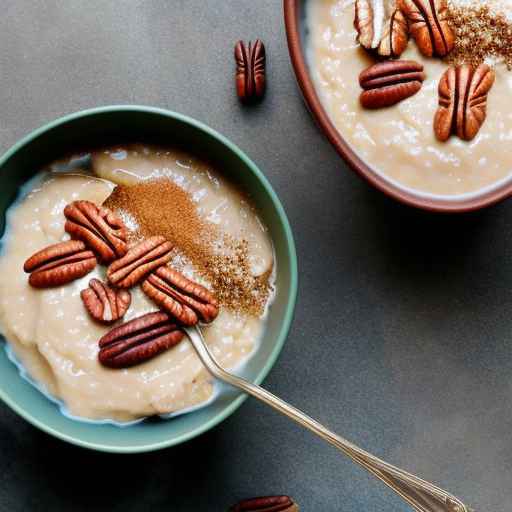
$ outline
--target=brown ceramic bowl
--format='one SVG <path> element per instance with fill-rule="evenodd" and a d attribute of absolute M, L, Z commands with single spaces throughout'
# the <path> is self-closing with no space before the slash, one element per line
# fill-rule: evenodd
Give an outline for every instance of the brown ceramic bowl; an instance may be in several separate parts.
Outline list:
<path fill-rule="evenodd" d="M 445 197 L 416 193 L 408 189 L 399 187 L 376 172 L 358 156 L 332 123 L 321 103 L 310 76 L 304 50 L 305 38 L 305 2 L 314 0 L 283 0 L 286 31 L 289 50 L 293 67 L 306 104 L 322 130 L 336 150 L 355 172 L 361 176 L 372 185 L 392 198 L 411 206 L 431 211 L 451 213 L 459 213 L 480 209 L 496 203 L 512 195 L 512 179 L 491 189 L 459 197 Z"/>

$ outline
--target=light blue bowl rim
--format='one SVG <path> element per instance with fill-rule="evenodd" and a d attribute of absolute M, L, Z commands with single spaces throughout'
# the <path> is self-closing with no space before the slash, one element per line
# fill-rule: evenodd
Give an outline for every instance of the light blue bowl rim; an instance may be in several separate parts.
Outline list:
<path fill-rule="evenodd" d="M 44 133 L 70 121 L 88 116 L 112 112 L 140 112 L 159 115 L 176 119 L 192 126 L 217 140 L 240 158 L 258 179 L 263 186 L 277 212 L 285 234 L 287 253 L 290 264 L 290 285 L 288 299 L 280 330 L 273 349 L 265 364 L 253 381 L 259 385 L 267 375 L 277 360 L 289 332 L 296 304 L 298 284 L 297 259 L 294 239 L 288 219 L 280 201 L 267 179 L 252 160 L 237 146 L 218 132 L 203 123 L 183 114 L 161 108 L 139 105 L 112 105 L 82 110 L 56 119 L 32 131 L 9 148 L 0 158 L 0 171 L 4 164 L 19 150 Z M 132 447 L 106 445 L 99 443 L 91 442 L 70 436 L 47 425 L 43 422 L 32 416 L 30 412 L 19 405 L 0 388 L 0 399 L 28 422 L 51 435 L 75 445 L 90 449 L 115 453 L 137 453 L 157 450 L 183 443 L 209 430 L 231 415 L 247 399 L 248 395 L 242 393 L 220 412 L 200 426 L 168 441 Z"/>

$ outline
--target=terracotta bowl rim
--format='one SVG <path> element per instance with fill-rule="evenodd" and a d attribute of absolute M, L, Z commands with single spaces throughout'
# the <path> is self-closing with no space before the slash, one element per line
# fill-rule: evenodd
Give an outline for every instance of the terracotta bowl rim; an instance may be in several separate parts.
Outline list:
<path fill-rule="evenodd" d="M 460 213 L 472 211 L 484 208 L 503 200 L 512 194 L 512 178 L 510 177 L 479 192 L 458 196 L 439 196 L 417 193 L 397 185 L 375 171 L 360 158 L 332 123 L 317 94 L 309 72 L 302 46 L 301 24 L 302 6 L 305 0 L 283 0 L 285 28 L 290 56 L 296 78 L 306 104 L 316 121 L 327 138 L 351 169 L 373 186 L 395 200 L 414 207 L 426 210 L 447 213 Z"/>

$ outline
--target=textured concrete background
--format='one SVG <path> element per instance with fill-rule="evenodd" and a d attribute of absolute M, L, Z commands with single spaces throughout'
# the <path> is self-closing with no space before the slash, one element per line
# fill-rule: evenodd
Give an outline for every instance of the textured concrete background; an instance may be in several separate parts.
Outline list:
<path fill-rule="evenodd" d="M 5 150 L 25 133 L 55 117 L 84 108 L 115 103 L 139 103 L 169 108 L 196 117 L 229 137 L 252 157 L 266 174 L 284 203 L 296 237 L 300 272 L 299 300 L 293 328 L 281 357 L 264 385 L 362 446 L 453 491 L 481 512 L 509 512 L 512 508 L 512 397 L 510 315 L 512 308 L 512 201 L 475 215 L 454 218 L 429 215 L 394 204 L 371 189 L 350 172 L 319 133 L 303 105 L 288 60 L 280 0 L 3 0 L 0 23 L 0 150 Z M 0 511 L 223 511 L 238 498 L 271 493 L 290 493 L 306 512 L 406 511 L 407 507 L 333 449 L 259 403 L 249 400 L 236 414 L 213 431 L 180 447 L 146 455 L 115 456 L 90 452 L 64 444 L 31 427 L 4 406 L 0 406 Z M 233 93 L 233 44 L 237 39 L 262 38 L 267 45 L 269 90 L 265 102 L 257 108 L 240 108 Z"/>

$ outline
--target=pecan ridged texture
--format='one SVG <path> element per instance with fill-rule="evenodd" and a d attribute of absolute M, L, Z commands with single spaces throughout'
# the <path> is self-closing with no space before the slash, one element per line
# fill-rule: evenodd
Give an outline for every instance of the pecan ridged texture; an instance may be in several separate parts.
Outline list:
<path fill-rule="evenodd" d="M 219 310 L 217 300 L 211 292 L 201 285 L 190 280 L 177 271 L 169 267 L 162 266 L 150 274 L 142 284 L 142 291 L 162 309 L 178 320 L 182 324 L 188 326 L 196 325 L 200 321 L 207 323 L 211 322 L 217 317 Z"/>
<path fill-rule="evenodd" d="M 93 252 L 87 249 L 85 245 L 82 241 L 71 240 L 51 245 L 37 252 L 24 262 L 24 271 L 30 274 L 29 279 L 29 283 L 32 287 L 39 288 L 43 288 L 59 286 L 80 278 L 84 276 L 95 268 L 97 261 Z"/>
<path fill-rule="evenodd" d="M 183 339 L 184 333 L 170 316 L 163 312 L 156 312 L 146 314 L 124 323 L 112 329 L 99 340 L 99 348 L 98 359 L 102 365 L 112 368 L 125 368 L 139 364 L 153 358 L 176 345 Z"/>
<path fill-rule="evenodd" d="M 366 49 L 375 49 L 379 46 L 381 39 L 383 30 L 385 13 L 384 0 L 356 0 L 355 5 L 355 10 L 354 27 L 357 32 L 357 42 Z"/>
<path fill-rule="evenodd" d="M 266 87 L 266 73 L 265 69 L 266 63 L 266 56 L 265 47 L 262 41 L 258 39 L 253 43 L 249 42 L 247 46 L 243 41 L 238 41 L 235 46 L 234 54 L 236 63 L 236 88 L 237 94 L 241 101 L 245 103 L 253 102 L 261 99 L 264 95 Z"/>
<path fill-rule="evenodd" d="M 169 262 L 172 256 L 172 244 L 161 236 L 153 236 L 137 244 L 128 250 L 125 256 L 111 263 L 107 270 L 107 275 L 109 282 L 118 287 L 125 288 L 129 288 L 133 286 L 143 279 L 146 275 L 160 266 Z"/>
<path fill-rule="evenodd" d="M 453 48 L 455 43 L 455 37 L 448 20 L 448 8 L 446 0 L 399 0 L 398 5 L 405 15 L 408 20 L 410 32 L 422 54 L 428 57 L 436 56 L 443 57 L 449 53 Z"/>
<path fill-rule="evenodd" d="M 362 72 L 359 77 L 360 86 L 365 90 L 361 93 L 360 102 L 363 107 L 370 109 L 374 109 L 391 106 L 415 94 L 420 90 L 425 77 L 422 65 L 414 61 L 390 61 L 374 64 Z"/>
<path fill-rule="evenodd" d="M 64 210 L 64 214 L 66 218 L 65 229 L 73 239 L 78 239 L 84 241 L 97 255 L 99 260 L 104 263 L 108 263 L 125 255 L 127 251 L 127 230 L 121 219 L 108 208 L 100 206 L 100 207 L 89 201 L 79 200 L 71 203 L 66 206 Z"/>
<path fill-rule="evenodd" d="M 131 294 L 128 290 L 122 289 L 115 289 L 95 278 L 90 280 L 89 287 L 81 291 L 81 298 L 87 311 L 94 320 L 103 323 L 110 323 L 122 318 L 127 311 L 131 303 Z"/>
<path fill-rule="evenodd" d="M 282 496 L 268 496 L 243 500 L 230 508 L 230 512 L 299 512 L 299 506 L 288 496 Z"/>
<path fill-rule="evenodd" d="M 384 4 L 384 0 L 356 0 L 355 5 L 355 13 L 354 26 L 357 32 L 357 42 L 363 47 L 369 50 L 374 50 L 381 56 L 385 57 L 398 58 L 405 50 L 407 46 L 409 37 L 408 23 L 400 9 L 395 9 L 387 19 L 385 18 L 386 10 Z"/>
<path fill-rule="evenodd" d="M 470 65 L 452 66 L 444 73 L 440 81 L 438 90 L 439 94 L 439 106 L 434 119 L 434 131 L 438 141 L 446 141 L 453 133 L 463 140 L 472 140 L 477 134 L 486 119 L 487 97 L 495 79 L 495 73 L 489 66 L 483 64 L 475 68 Z"/>
<path fill-rule="evenodd" d="M 398 58 L 405 50 L 408 44 L 409 36 L 408 22 L 400 9 L 396 9 L 384 24 L 383 33 L 380 43 L 377 49 L 378 54 L 383 57 Z"/>

